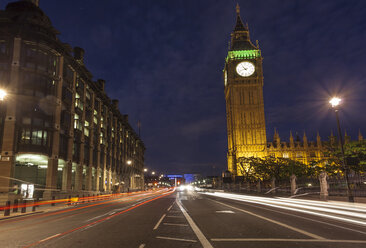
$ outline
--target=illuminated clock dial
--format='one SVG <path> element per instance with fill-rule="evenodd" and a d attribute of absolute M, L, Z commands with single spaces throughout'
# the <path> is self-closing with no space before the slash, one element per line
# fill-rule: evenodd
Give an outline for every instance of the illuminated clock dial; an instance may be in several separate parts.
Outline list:
<path fill-rule="evenodd" d="M 236 68 L 236 71 L 240 76 L 245 77 L 251 76 L 255 71 L 255 67 L 251 62 L 245 61 L 240 63 L 239 63 Z"/>

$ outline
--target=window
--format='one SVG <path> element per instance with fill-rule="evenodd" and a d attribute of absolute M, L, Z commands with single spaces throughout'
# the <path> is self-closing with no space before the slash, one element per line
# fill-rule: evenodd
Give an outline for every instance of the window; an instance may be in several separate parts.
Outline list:
<path fill-rule="evenodd" d="M 302 158 L 303 157 L 302 152 L 297 152 L 296 155 L 297 158 Z"/>
<path fill-rule="evenodd" d="M 84 135 L 88 137 L 89 137 L 89 129 L 88 128 L 84 128 Z"/>
<path fill-rule="evenodd" d="M 81 132 L 82 128 L 82 123 L 81 123 L 79 115 L 75 113 L 74 116 L 74 129 L 80 130 Z"/>
<path fill-rule="evenodd" d="M 46 72 L 51 75 L 54 76 L 56 75 L 58 60 L 57 56 L 53 55 L 52 53 L 48 51 L 42 50 L 35 46 L 31 46 L 27 45 L 25 48 L 24 60 L 24 64 L 23 64 L 26 68 L 35 69 L 42 72 Z"/>
<path fill-rule="evenodd" d="M 87 121 L 85 121 L 84 128 L 84 135 L 88 137 L 89 137 L 89 122 Z"/>
<path fill-rule="evenodd" d="M 80 108 L 78 109 L 83 110 L 83 102 L 82 102 L 79 94 L 77 92 L 75 95 L 75 108 Z"/>
<path fill-rule="evenodd" d="M 86 95 L 85 95 L 88 100 L 90 100 L 91 96 L 88 90 L 86 91 Z"/>
<path fill-rule="evenodd" d="M 45 130 L 33 129 L 33 130 L 30 128 L 25 128 L 22 130 L 21 137 L 21 143 L 25 144 L 42 145 L 47 145 L 47 131 Z"/>

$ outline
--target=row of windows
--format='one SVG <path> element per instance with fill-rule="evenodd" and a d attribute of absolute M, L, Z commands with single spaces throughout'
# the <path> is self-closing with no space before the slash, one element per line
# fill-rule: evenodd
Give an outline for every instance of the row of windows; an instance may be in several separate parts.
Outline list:
<path fill-rule="evenodd" d="M 295 155 L 296 158 L 302 158 L 304 157 L 304 153 L 302 152 L 296 152 Z M 309 155 L 309 157 L 313 158 L 317 157 L 316 154 L 316 152 L 310 152 Z M 288 158 L 290 157 L 289 154 L 290 153 L 283 153 L 282 156 L 284 158 Z M 275 154 L 276 153 L 271 153 L 270 156 L 272 157 L 276 157 Z"/>
<path fill-rule="evenodd" d="M 54 79 L 37 74 L 36 73 L 22 72 L 21 77 L 21 79 L 19 83 L 20 85 L 19 89 L 21 94 L 38 97 L 42 98 L 46 96 L 47 95 L 55 95 L 56 83 Z"/>
<path fill-rule="evenodd" d="M 40 49 L 38 47 L 27 45 L 25 45 L 23 51 L 23 56 L 22 65 L 27 68 L 43 72 L 46 72 L 54 76 L 56 75 L 58 62 L 58 58 L 50 52 Z"/>
<path fill-rule="evenodd" d="M 24 144 L 42 145 L 44 146 L 48 145 L 47 139 L 48 137 L 48 131 L 44 130 L 27 128 L 23 128 L 21 132 L 21 143 Z"/>

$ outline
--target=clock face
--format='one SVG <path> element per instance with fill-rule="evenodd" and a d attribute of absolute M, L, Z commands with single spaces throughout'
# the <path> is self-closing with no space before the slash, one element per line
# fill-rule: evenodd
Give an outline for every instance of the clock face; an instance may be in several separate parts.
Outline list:
<path fill-rule="evenodd" d="M 255 71 L 255 67 L 251 62 L 245 61 L 240 63 L 239 63 L 236 68 L 236 71 L 240 76 L 245 77 L 251 76 Z"/>

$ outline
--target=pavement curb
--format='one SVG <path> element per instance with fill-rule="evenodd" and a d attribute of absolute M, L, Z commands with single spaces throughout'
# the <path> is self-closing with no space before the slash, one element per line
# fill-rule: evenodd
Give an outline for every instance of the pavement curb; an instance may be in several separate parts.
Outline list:
<path fill-rule="evenodd" d="M 1 221 L 10 219 L 19 217 L 32 215 L 42 213 L 46 211 L 41 210 L 43 211 L 38 211 L 30 213 L 21 214 L 12 216 L 1 217 L 0 220 Z"/>

